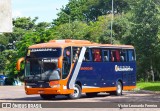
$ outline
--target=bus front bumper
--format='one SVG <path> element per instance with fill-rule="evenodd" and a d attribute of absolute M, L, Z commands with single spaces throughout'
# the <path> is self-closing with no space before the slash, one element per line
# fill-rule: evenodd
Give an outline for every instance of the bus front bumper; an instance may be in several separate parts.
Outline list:
<path fill-rule="evenodd" d="M 56 88 L 58 89 L 52 88 L 26 88 L 25 86 L 25 91 L 27 95 L 38 94 L 53 94 L 57 95 L 64 94 L 70 94 L 74 92 L 74 90 L 66 89 L 60 89 Z"/>

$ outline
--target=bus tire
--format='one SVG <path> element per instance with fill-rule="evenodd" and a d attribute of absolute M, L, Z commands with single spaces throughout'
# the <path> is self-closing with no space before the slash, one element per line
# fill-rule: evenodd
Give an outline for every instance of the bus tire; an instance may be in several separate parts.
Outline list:
<path fill-rule="evenodd" d="M 86 93 L 87 97 L 96 97 L 98 93 L 96 92 L 92 93 Z"/>
<path fill-rule="evenodd" d="M 116 84 L 116 91 L 114 91 L 110 92 L 110 95 L 114 95 L 118 96 L 122 95 L 122 84 L 119 80 Z"/>
<path fill-rule="evenodd" d="M 45 100 L 50 100 L 56 97 L 54 96 L 56 95 L 50 94 L 40 94 L 40 97 Z"/>
<path fill-rule="evenodd" d="M 79 85 L 75 84 L 74 91 L 74 93 L 73 94 L 69 94 L 69 98 L 72 99 L 77 99 L 81 97 L 81 87 Z"/>
<path fill-rule="evenodd" d="M 118 80 L 116 87 L 116 95 L 118 96 L 122 95 L 122 83 L 119 81 Z"/>

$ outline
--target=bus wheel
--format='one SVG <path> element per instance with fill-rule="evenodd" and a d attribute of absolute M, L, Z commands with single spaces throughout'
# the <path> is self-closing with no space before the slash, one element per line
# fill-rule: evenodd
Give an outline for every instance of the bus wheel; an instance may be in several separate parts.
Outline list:
<path fill-rule="evenodd" d="M 93 97 L 97 96 L 98 93 L 96 92 L 94 93 L 87 93 L 85 94 L 89 97 Z"/>
<path fill-rule="evenodd" d="M 121 82 L 118 81 L 116 87 L 116 91 L 114 91 L 110 92 L 110 95 L 114 95 L 118 96 L 122 95 L 122 86 Z"/>
<path fill-rule="evenodd" d="M 40 94 L 40 97 L 45 100 L 50 100 L 56 97 L 54 96 L 56 95 L 50 94 Z"/>
<path fill-rule="evenodd" d="M 116 90 L 116 95 L 118 96 L 122 95 L 122 86 L 121 82 L 118 81 L 117 83 Z"/>
<path fill-rule="evenodd" d="M 81 89 L 79 85 L 75 84 L 74 91 L 74 93 L 69 95 L 69 98 L 73 99 L 77 99 L 81 97 Z"/>

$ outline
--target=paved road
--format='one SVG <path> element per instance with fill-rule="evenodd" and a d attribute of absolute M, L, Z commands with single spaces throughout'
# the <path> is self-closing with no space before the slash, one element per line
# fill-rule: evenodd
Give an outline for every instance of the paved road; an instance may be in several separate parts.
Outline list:
<path fill-rule="evenodd" d="M 100 93 L 97 97 L 89 98 L 84 94 L 83 94 L 81 99 L 71 100 L 67 99 L 67 97 L 63 96 L 57 96 L 56 99 L 51 100 L 49 101 L 64 102 L 160 102 L 160 92 L 159 94 L 147 92 L 143 93 L 144 92 L 137 92 L 129 91 L 127 92 L 123 92 L 123 95 L 121 96 L 111 96 L 107 93 Z M 23 86 L 0 86 L 0 102 L 9 101 L 18 102 L 16 101 L 26 102 L 24 101 L 31 102 L 48 102 L 48 100 L 42 100 L 39 95 L 26 95 Z"/>
<path fill-rule="evenodd" d="M 131 91 L 127 92 L 123 92 L 123 95 L 121 96 L 110 96 L 109 94 L 105 93 L 100 93 L 97 97 L 89 98 L 84 94 L 83 93 L 82 98 L 74 100 L 67 99 L 67 97 L 63 96 L 56 96 L 56 98 L 51 100 L 42 100 L 39 95 L 26 95 L 24 91 L 24 87 L 22 86 L 0 86 L 0 102 L 110 102 L 120 102 L 118 103 L 125 102 L 141 102 L 145 103 L 160 102 L 160 93 L 145 92 L 135 92 Z M 91 111 L 91 109 L 86 109 L 86 111 Z M 157 110 L 159 109 L 155 109 L 155 111 Z M 77 111 L 79 110 L 77 109 L 76 109 Z"/>

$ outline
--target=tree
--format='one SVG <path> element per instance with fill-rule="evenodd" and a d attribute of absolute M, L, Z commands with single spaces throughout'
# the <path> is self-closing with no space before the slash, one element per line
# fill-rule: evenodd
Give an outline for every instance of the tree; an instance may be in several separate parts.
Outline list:
<path fill-rule="evenodd" d="M 0 52 L 1 56 L 0 57 L 0 72 L 2 72 L 4 74 L 5 71 L 4 70 L 6 66 L 6 58 L 4 54 L 4 52 Z"/>
<path fill-rule="evenodd" d="M 76 21 L 74 20 L 82 21 L 88 23 L 92 21 L 97 21 L 99 16 L 100 16 L 112 13 L 111 12 L 112 7 L 112 0 L 70 0 L 68 4 L 64 7 L 61 10 L 59 14 L 58 12 L 58 18 L 55 20 L 54 20 L 53 24 L 58 25 L 66 23 L 68 23 L 70 17 L 71 21 Z M 129 10 L 129 6 L 127 1 L 125 0 L 114 0 L 114 13 L 116 14 L 125 13 Z"/>
<path fill-rule="evenodd" d="M 100 16 L 96 22 L 90 22 L 90 34 L 89 32 L 90 36 L 90 40 L 94 41 L 95 42 L 106 43 L 110 43 L 110 31 L 111 33 L 110 28 L 110 22 L 111 18 L 110 14 L 109 16 L 105 15 L 107 16 Z"/>
<path fill-rule="evenodd" d="M 9 45 L 7 44 L 11 44 L 12 47 L 10 48 L 8 47 L 3 51 L 3 55 L 5 55 L 0 58 L 0 62 L 1 60 L 3 61 L 0 66 L 0 69 L 1 70 L 8 72 L 10 77 L 16 77 L 18 73 L 18 72 L 16 69 L 16 63 L 19 57 L 24 57 L 28 47 L 33 44 L 41 43 L 46 42 L 54 37 L 52 37 L 53 32 L 49 29 L 51 26 L 51 24 L 50 23 L 42 22 L 36 24 L 36 21 L 38 18 L 31 19 L 30 17 L 26 18 L 27 17 L 21 17 L 23 18 L 18 18 L 13 20 L 13 26 L 14 24 L 13 32 L 11 33 L 5 33 L 1 35 L 7 38 L 8 38 L 8 43 L 7 43 L 3 41 L 6 45 L 7 46 Z M 4 67 L 1 67 L 1 66 L 3 66 L 4 65 Z M 4 63 L 5 61 L 5 66 L 4 64 Z M 3 60 L 1 59 L 4 59 L 4 61 Z"/>
<path fill-rule="evenodd" d="M 160 8 L 155 2 L 157 1 L 153 0 L 141 0 L 139 1 L 138 1 L 134 9 L 134 12 L 132 17 L 133 27 L 131 31 L 134 44 L 136 48 L 137 54 L 137 56 L 138 66 L 141 67 L 141 73 L 143 73 L 146 78 L 147 82 L 150 77 L 151 74 L 152 78 L 152 81 L 154 81 L 155 77 L 155 73 L 154 71 L 155 67 L 154 62 L 155 62 L 154 58 L 157 54 L 157 45 L 159 44 L 159 40 L 160 40 L 158 37 L 160 19 L 159 18 L 160 11 L 159 8 Z"/>
<path fill-rule="evenodd" d="M 60 24 L 62 25 L 57 26 L 52 29 L 55 35 L 54 35 L 55 37 L 53 38 L 62 39 L 88 39 L 86 38 L 85 38 L 89 31 L 88 28 L 89 28 L 87 24 L 83 22 L 79 21 L 75 21 L 71 23 Z"/>
<path fill-rule="evenodd" d="M 132 25 L 133 27 L 132 18 L 132 13 L 130 12 L 125 13 L 127 14 L 116 15 L 118 16 L 114 17 L 113 27 L 114 35 L 117 41 L 118 40 L 119 40 L 121 44 L 134 45 L 133 42 L 133 33 L 131 33 Z"/>

